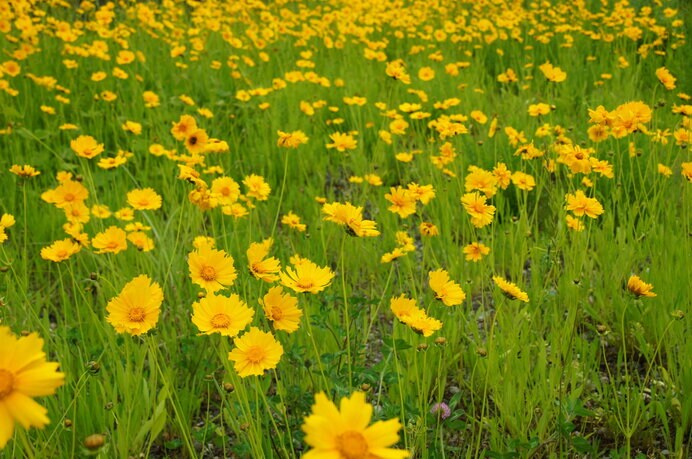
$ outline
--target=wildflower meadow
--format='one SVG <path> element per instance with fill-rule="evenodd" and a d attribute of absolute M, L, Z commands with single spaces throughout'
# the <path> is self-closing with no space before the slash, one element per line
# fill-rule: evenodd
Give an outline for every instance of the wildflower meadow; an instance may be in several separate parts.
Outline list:
<path fill-rule="evenodd" d="M 692 4 L 684 0 L 142 0 L 0 0 L 0 458 L 286 458 L 327 459 L 484 458 L 692 458 L 692 346 L 690 320 L 692 276 L 692 92 L 690 35 Z"/>

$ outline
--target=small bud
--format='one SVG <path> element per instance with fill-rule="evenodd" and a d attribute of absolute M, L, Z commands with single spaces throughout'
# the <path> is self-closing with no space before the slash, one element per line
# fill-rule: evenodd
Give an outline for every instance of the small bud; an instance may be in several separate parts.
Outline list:
<path fill-rule="evenodd" d="M 607 333 L 608 329 L 606 325 L 602 324 L 600 324 L 596 327 L 599 334 L 603 334 Z"/>
<path fill-rule="evenodd" d="M 84 441 L 84 446 L 88 449 L 93 451 L 98 449 L 102 447 L 105 443 L 105 436 L 101 434 L 94 434 L 87 437 Z"/>
<path fill-rule="evenodd" d="M 438 337 L 435 339 L 435 343 L 439 345 L 445 345 L 446 343 L 446 338 L 444 337 Z"/>
<path fill-rule="evenodd" d="M 423 351 L 427 350 L 428 346 L 427 343 L 422 343 L 418 345 L 417 348 L 418 351 Z"/>
<path fill-rule="evenodd" d="M 90 361 L 86 364 L 88 371 L 92 374 L 98 374 L 100 371 L 101 367 L 99 362 L 95 361 Z"/>
<path fill-rule="evenodd" d="M 677 320 L 682 320 L 685 316 L 685 312 L 681 310 L 676 310 L 671 313 L 671 316 Z"/>
<path fill-rule="evenodd" d="M 360 387 L 362 391 L 365 392 L 369 391 L 371 387 L 370 384 L 364 383 Z"/>
<path fill-rule="evenodd" d="M 108 411 L 112 410 L 114 405 L 113 402 L 107 402 L 104 407 L 104 409 Z"/>
<path fill-rule="evenodd" d="M 239 425 L 240 430 L 245 431 L 246 431 L 250 428 L 250 424 L 248 423 L 244 423 Z"/>
<path fill-rule="evenodd" d="M 477 355 L 481 357 L 483 357 L 487 356 L 487 350 L 483 347 L 478 347 L 476 350 Z"/>
<path fill-rule="evenodd" d="M 0 268 L 0 272 L 4 273 L 9 271 L 9 267 L 7 266 L 1 266 Z"/>
<path fill-rule="evenodd" d="M 91 272 L 89 277 L 90 277 L 91 280 L 95 281 L 99 279 L 98 273 L 94 272 Z"/>
<path fill-rule="evenodd" d="M 72 420 L 66 418 L 63 422 L 63 424 L 64 428 L 68 429 L 72 427 L 73 423 Z"/>
<path fill-rule="evenodd" d="M 223 384 L 223 386 L 224 390 L 229 393 L 233 392 L 234 390 L 235 389 L 233 384 L 227 382 Z"/>

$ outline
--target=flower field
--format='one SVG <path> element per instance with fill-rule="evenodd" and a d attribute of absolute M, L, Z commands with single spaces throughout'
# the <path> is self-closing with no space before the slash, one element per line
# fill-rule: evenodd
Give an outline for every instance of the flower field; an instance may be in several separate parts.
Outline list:
<path fill-rule="evenodd" d="M 684 1 L 334 0 L 179 0 L 119 1 L 11 0 L 0 5 L 0 458 L 280 458 L 333 459 L 594 457 L 613 458 L 688 458 L 692 453 L 692 347 L 690 321 L 692 274 L 692 119 L 689 30 L 691 5 Z"/>

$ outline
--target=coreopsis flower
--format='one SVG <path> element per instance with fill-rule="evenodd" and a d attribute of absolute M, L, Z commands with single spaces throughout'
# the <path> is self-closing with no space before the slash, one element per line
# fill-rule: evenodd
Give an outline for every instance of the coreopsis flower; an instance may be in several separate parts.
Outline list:
<path fill-rule="evenodd" d="M 164 298 L 162 290 L 158 283 L 154 282 L 146 275 L 139 275 L 126 284 L 118 295 L 109 301 L 107 308 L 108 315 L 106 319 L 115 329 L 119 333 L 128 333 L 132 335 L 140 335 L 145 333 L 156 326 L 160 313 L 160 308 Z"/>
<path fill-rule="evenodd" d="M 669 70 L 664 67 L 661 67 L 656 70 L 656 76 L 663 86 L 668 90 L 672 90 L 676 88 L 676 78 L 671 74 Z"/>
<path fill-rule="evenodd" d="M 220 205 L 224 206 L 231 205 L 238 201 L 240 194 L 240 186 L 232 177 L 218 177 L 212 181 L 211 192 L 216 195 Z"/>
<path fill-rule="evenodd" d="M 196 121 L 192 116 L 188 115 L 182 115 L 177 123 L 173 123 L 173 127 L 171 129 L 171 133 L 176 140 L 181 141 L 185 140 L 190 134 L 198 129 Z"/>
<path fill-rule="evenodd" d="M 398 297 L 390 299 L 390 308 L 398 320 L 403 323 L 408 325 L 415 315 L 421 311 L 414 299 L 408 298 L 403 294 Z"/>
<path fill-rule="evenodd" d="M 681 174 L 688 182 L 692 182 L 692 162 L 685 162 L 681 163 Z"/>
<path fill-rule="evenodd" d="M 78 202 L 83 202 L 88 198 L 89 194 L 88 190 L 79 182 L 68 179 L 69 180 L 62 181 L 60 185 L 54 189 L 52 189 L 42 193 L 41 197 L 44 201 L 54 205 L 59 208 L 62 208 Z"/>
<path fill-rule="evenodd" d="M 397 186 L 399 187 L 390 187 L 390 193 L 385 194 L 385 199 L 392 204 L 388 208 L 388 210 L 399 215 L 402 218 L 406 218 L 416 212 L 416 196 L 407 189 Z"/>
<path fill-rule="evenodd" d="M 155 93 L 151 91 L 144 91 L 142 97 L 146 108 L 154 108 L 159 106 L 160 104 L 160 100 L 159 96 Z"/>
<path fill-rule="evenodd" d="M 19 177 L 25 178 L 29 178 L 34 177 L 40 175 L 40 171 L 39 171 L 30 165 L 17 165 L 15 164 L 8 170 Z"/>
<path fill-rule="evenodd" d="M 576 232 L 580 232 L 584 230 L 585 226 L 582 220 L 579 218 L 574 217 L 570 215 L 566 215 L 566 223 L 568 228 Z"/>
<path fill-rule="evenodd" d="M 64 384 L 65 374 L 59 371 L 59 364 L 55 362 L 48 362 L 43 347 L 44 342 L 35 332 L 26 336 L 16 337 L 11 331 L 9 327 L 0 326 L 0 397 L 0 450 L 2 450 L 13 436 L 15 423 L 20 423 L 25 430 L 31 427 L 44 428 L 50 421 L 47 416 L 47 410 L 36 402 L 32 398 L 55 394 L 57 388 Z"/>
<path fill-rule="evenodd" d="M 128 121 L 130 120 L 124 122 L 121 127 L 124 131 L 129 132 L 135 135 L 140 135 L 142 131 L 142 125 L 139 123 L 132 121 Z"/>
<path fill-rule="evenodd" d="M 637 297 L 653 297 L 657 296 L 652 290 L 654 285 L 642 281 L 640 277 L 636 275 L 631 275 L 627 283 L 627 288 L 631 293 Z"/>
<path fill-rule="evenodd" d="M 465 294 L 458 283 L 450 280 L 447 272 L 443 269 L 439 269 L 434 271 L 429 272 L 429 287 L 435 292 L 436 298 L 441 301 L 447 306 L 452 306 L 461 304 L 465 298 Z"/>
<path fill-rule="evenodd" d="M 272 322 L 272 325 L 275 330 L 282 330 L 291 333 L 298 329 L 303 312 L 297 306 L 298 299 L 288 293 L 283 294 L 283 289 L 279 286 L 275 286 L 270 289 L 259 302 L 262 305 L 266 318 Z"/>
<path fill-rule="evenodd" d="M 236 294 L 233 294 L 229 297 L 214 294 L 210 294 L 192 304 L 193 312 L 192 321 L 202 334 L 208 334 L 218 333 L 224 336 L 235 337 L 250 324 L 254 316 L 254 310 L 248 307 L 246 303 Z"/>
<path fill-rule="evenodd" d="M 547 62 L 539 66 L 539 68 L 544 75 L 548 81 L 558 83 L 566 80 L 567 74 L 563 70 L 558 67 L 554 67 L 553 65 Z"/>
<path fill-rule="evenodd" d="M 275 368 L 280 360 L 284 352 L 282 346 L 274 337 L 270 332 L 263 332 L 256 327 L 251 327 L 250 330 L 241 336 L 234 339 L 235 348 L 228 354 L 228 359 L 234 362 L 234 368 L 240 377 L 245 377 L 253 375 L 260 376 L 267 370 Z"/>
<path fill-rule="evenodd" d="M 5 231 L 8 228 L 13 226 L 16 222 L 14 216 L 10 214 L 3 214 L 0 218 L 0 244 L 4 243 L 8 238 L 8 237 Z"/>
<path fill-rule="evenodd" d="M 127 193 L 127 200 L 129 205 L 136 210 L 155 210 L 160 208 L 162 203 L 162 197 L 151 188 L 145 188 L 143 189 L 135 189 Z"/>
<path fill-rule="evenodd" d="M 271 193 L 271 187 L 267 184 L 262 176 L 252 174 L 243 178 L 243 183 L 246 188 L 246 195 L 255 199 L 259 201 L 266 201 Z"/>
<path fill-rule="evenodd" d="M 208 135 L 204 129 L 198 128 L 189 133 L 185 138 L 185 146 L 188 152 L 194 155 L 204 153 L 209 141 Z"/>
<path fill-rule="evenodd" d="M 485 256 L 490 253 L 490 247 L 487 246 L 479 242 L 474 242 L 464 247 L 462 251 L 465 255 L 465 259 L 468 261 L 477 262 L 481 260 Z"/>
<path fill-rule="evenodd" d="M 436 194 L 433 185 L 420 185 L 414 182 L 408 184 L 407 189 L 415 200 L 420 201 L 423 205 L 427 205 L 431 200 L 435 198 Z"/>
<path fill-rule="evenodd" d="M 522 291 L 516 284 L 510 282 L 499 276 L 493 276 L 493 281 L 507 298 L 514 300 L 520 300 L 518 301 L 528 302 L 529 298 L 527 293 Z"/>
<path fill-rule="evenodd" d="M 307 292 L 315 294 L 323 290 L 330 285 L 335 275 L 329 267 L 321 267 L 314 263 L 308 260 L 304 260 L 299 264 L 294 264 L 293 268 L 287 267 L 280 274 L 280 283 L 296 292 Z"/>
<path fill-rule="evenodd" d="M 408 324 L 413 331 L 425 337 L 429 337 L 434 333 L 442 328 L 443 324 L 441 321 L 429 316 L 422 310 L 420 310 L 411 318 Z"/>
<path fill-rule="evenodd" d="M 312 448 L 303 455 L 303 459 L 331 458 L 338 459 L 372 458 L 401 459 L 410 457 L 410 452 L 391 448 L 399 439 L 399 431 L 402 427 L 398 419 L 377 422 L 369 426 L 372 416 L 373 409 L 372 405 L 366 402 L 365 394 L 361 392 L 355 392 L 348 398 L 342 398 L 338 409 L 323 392 L 316 394 L 311 414 L 304 419 L 302 429 L 305 433 L 305 443 Z"/>
<path fill-rule="evenodd" d="M 85 158 L 90 159 L 102 153 L 104 149 L 103 144 L 99 144 L 92 136 L 82 135 L 71 141 L 70 145 L 72 150 L 79 156 Z"/>
<path fill-rule="evenodd" d="M 281 268 L 280 261 L 274 257 L 266 258 L 273 243 L 273 239 L 269 238 L 259 243 L 251 243 L 246 253 L 248 260 L 248 267 L 252 275 L 257 279 L 263 280 L 270 283 L 279 279 L 278 273 Z"/>
<path fill-rule="evenodd" d="M 357 142 L 352 135 L 345 133 L 341 133 L 337 132 L 330 134 L 329 138 L 333 141 L 325 146 L 329 149 L 335 148 L 340 152 L 344 152 L 347 150 L 352 150 L 356 148 Z"/>
<path fill-rule="evenodd" d="M 115 226 L 111 226 L 104 231 L 97 234 L 92 240 L 92 246 L 96 249 L 98 249 L 97 254 L 110 253 L 116 254 L 127 249 L 127 233 L 122 229 Z"/>
<path fill-rule="evenodd" d="M 381 233 L 376 229 L 376 222 L 369 220 L 363 219 L 362 212 L 362 207 L 357 207 L 348 202 L 344 203 L 334 203 L 325 203 L 322 208 L 322 213 L 325 215 L 324 220 L 333 222 L 346 227 L 348 232 L 353 235 L 360 237 L 375 237 Z"/>
<path fill-rule="evenodd" d="M 469 173 L 465 178 L 465 191 L 468 193 L 477 190 L 485 194 L 489 199 L 496 193 L 498 185 L 498 179 L 494 173 L 475 166 L 469 166 Z"/>
<path fill-rule="evenodd" d="M 385 72 L 388 76 L 405 84 L 410 84 L 411 81 L 410 76 L 407 72 L 403 62 L 401 59 L 390 62 L 387 63 Z"/>
<path fill-rule="evenodd" d="M 536 185 L 535 180 L 531 175 L 518 171 L 512 174 L 511 179 L 512 183 L 518 188 L 522 190 L 529 191 L 533 189 Z"/>
<path fill-rule="evenodd" d="M 471 222 L 475 227 L 480 228 L 492 223 L 496 208 L 494 206 L 486 204 L 487 196 L 482 196 L 478 191 L 473 193 L 467 193 L 462 196 L 461 202 L 467 212 L 471 218 Z"/>
<path fill-rule="evenodd" d="M 231 286 L 237 277 L 233 262 L 233 258 L 224 251 L 218 250 L 203 246 L 197 250 L 190 253 L 188 263 L 192 282 L 202 287 L 209 293 L 213 293 L 221 289 Z"/>
<path fill-rule="evenodd" d="M 40 255 L 42 259 L 58 263 L 66 260 L 81 250 L 81 246 L 73 241 L 70 237 L 62 240 L 56 241 L 49 246 L 41 248 Z"/>
<path fill-rule="evenodd" d="M 196 249 L 206 248 L 210 249 L 214 249 L 216 245 L 216 241 L 213 237 L 205 236 L 196 236 L 193 241 L 193 247 Z"/>
<path fill-rule="evenodd" d="M 279 130 L 278 135 L 277 146 L 285 148 L 291 148 L 295 149 L 302 144 L 307 144 L 309 138 L 305 134 L 305 133 L 299 130 L 288 133 Z"/>
<path fill-rule="evenodd" d="M 281 223 L 290 227 L 300 232 L 306 232 L 306 225 L 302 223 L 300 217 L 291 211 L 288 212 L 288 213 L 282 216 Z"/>
<path fill-rule="evenodd" d="M 133 244 L 139 251 L 144 252 L 148 252 L 154 249 L 154 243 L 153 239 L 148 236 L 145 232 L 141 231 L 134 231 L 127 234 L 127 240 Z"/>
<path fill-rule="evenodd" d="M 419 226 L 419 231 L 422 237 L 423 236 L 430 237 L 439 235 L 439 230 L 437 226 L 430 222 L 422 222 Z"/>
<path fill-rule="evenodd" d="M 528 110 L 528 114 L 533 117 L 537 117 L 543 115 L 547 115 L 551 109 L 549 105 L 544 103 L 540 103 L 534 104 L 529 105 Z"/>
<path fill-rule="evenodd" d="M 507 189 L 511 181 L 511 177 L 512 173 L 507 167 L 505 163 L 500 162 L 494 167 L 492 173 L 495 177 L 497 186 L 503 189 Z"/>
<path fill-rule="evenodd" d="M 591 218 L 595 218 L 604 213 L 603 207 L 596 198 L 590 198 L 585 195 L 583 191 L 577 190 L 575 194 L 566 194 L 565 198 L 567 202 L 565 209 L 572 212 L 575 216 L 579 217 L 586 215 Z"/>

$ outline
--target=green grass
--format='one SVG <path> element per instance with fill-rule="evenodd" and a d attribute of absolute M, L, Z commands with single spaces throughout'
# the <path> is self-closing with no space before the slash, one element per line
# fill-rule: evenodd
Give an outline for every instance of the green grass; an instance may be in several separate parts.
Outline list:
<path fill-rule="evenodd" d="M 397 447 L 410 450 L 413 457 L 661 457 L 689 457 L 692 438 L 692 378 L 689 316 L 692 264 L 690 184 L 680 172 L 690 152 L 671 135 L 664 144 L 641 132 L 595 144 L 588 138 L 589 109 L 640 100 L 654 110 L 647 130 L 683 130 L 683 116 L 672 112 L 673 105 L 685 105 L 678 93 L 690 93 L 688 32 L 689 8 L 684 2 L 664 2 L 649 14 L 669 32 L 658 45 L 640 5 L 603 6 L 603 16 L 591 16 L 576 7 L 524 5 L 516 39 L 485 40 L 477 19 L 508 20 L 506 5 L 442 2 L 449 11 L 406 2 L 407 8 L 373 13 L 364 4 L 305 2 L 304 17 L 288 18 L 298 3 L 271 2 L 264 11 L 232 2 L 211 11 L 178 2 L 155 2 L 171 25 L 155 32 L 136 19 L 136 2 L 117 4 L 114 23 L 133 28 L 120 42 L 87 29 L 71 46 L 105 41 L 111 60 L 65 54 L 67 44 L 47 32 L 38 33 L 34 47 L 41 50 L 23 60 L 10 57 L 23 41 L 15 29 L 0 38 L 1 61 L 16 60 L 22 67 L 17 77 L 3 76 L 17 96 L 0 91 L 0 130 L 11 125 L 11 132 L 0 136 L 0 213 L 12 213 L 17 221 L 0 247 L 0 321 L 15 332 L 36 331 L 46 340 L 45 351 L 66 375 L 65 385 L 41 400 L 52 422 L 44 430 L 18 428 L 0 457 L 213 457 L 297 457 L 306 450 L 301 426 L 320 390 L 334 400 L 364 389 L 378 420 L 398 417 L 403 425 Z M 245 253 L 249 244 L 274 235 L 272 254 L 286 266 L 295 253 L 336 271 L 334 282 L 322 294 L 298 296 L 304 318 L 296 334 L 275 333 L 285 352 L 277 368 L 260 377 L 239 378 L 227 356 L 233 342 L 218 335 L 202 336 L 189 319 L 200 289 L 190 281 L 187 261 L 194 237 L 210 236 L 235 259 L 238 278 L 230 289 L 256 310 L 254 325 L 270 330 L 257 301 L 271 286 L 249 275 Z M 151 186 L 164 198 L 161 210 L 135 212 L 135 220 L 151 226 L 154 251 L 98 255 L 88 247 L 61 264 L 40 259 L 40 249 L 63 237 L 64 212 L 41 200 L 41 193 L 57 185 L 56 172 L 72 171 L 90 191 L 87 205 L 106 204 L 114 211 L 126 206 L 127 191 Z M 154 142 L 185 155 L 184 146 L 170 135 L 170 127 L 187 112 L 211 135 L 227 142 L 231 152 L 206 154 L 205 166 L 219 166 L 239 183 L 249 174 L 262 175 L 272 188 L 271 196 L 239 220 L 213 209 L 204 213 L 187 199 L 193 185 L 178 179 L 177 162 L 147 153 Z M 165 298 L 157 327 L 141 338 L 118 334 L 105 319 L 107 303 L 133 278 L 144 273 L 162 285 Z M 499 162 L 535 177 L 536 187 L 528 192 L 511 185 L 488 200 L 497 208 L 493 224 L 475 229 L 460 203 L 470 164 L 490 170 Z M 542 162 L 556 158 L 557 135 L 534 135 L 543 123 L 564 128 L 564 136 L 613 164 L 612 180 L 592 173 L 590 189 L 562 163 L 551 174 Z M 362 206 L 383 234 L 375 238 L 355 238 L 323 218 L 316 197 Z M 445 325 L 432 337 L 419 336 L 394 318 L 388 302 L 404 293 Z M 390 185 L 433 184 L 437 197 L 406 220 L 387 210 Z M 104 143 L 107 157 L 122 149 L 134 153 L 126 164 L 109 172 L 72 153 L 70 141 L 82 133 Z M 377 134 L 392 122 L 374 103 L 383 101 L 390 111 L 405 102 L 420 103 L 431 118 L 411 121 L 407 133 L 386 144 Z M 586 219 L 583 233 L 566 228 L 565 194 L 580 189 L 599 200 L 605 211 L 598 219 Z M 428 272 L 443 267 L 467 294 L 463 305 L 445 307 L 428 286 Z M 443 139 L 427 123 L 443 114 L 468 114 L 479 109 L 489 117 L 488 124 L 464 121 L 469 133 Z M 407 86 L 386 76 L 384 63 L 362 57 L 367 42 L 385 41 L 388 61 L 403 58 L 413 81 Z M 328 79 L 329 87 L 305 81 L 242 102 L 237 91 L 266 88 L 292 70 L 312 71 Z M 95 15 L 45 3 L 36 23 L 50 25 L 48 18 L 92 24 Z M 522 161 L 503 131 L 508 125 L 522 132 L 546 156 Z M 388 265 L 379 257 L 396 247 L 395 231 L 405 231 L 415 239 L 416 250 Z M 508 300 L 492 283 L 493 275 L 505 276 L 529 294 L 529 303 Z M 357 149 L 344 153 L 326 149 L 330 133 L 357 131 Z M 444 175 L 429 160 L 449 140 L 459 155 L 448 167 L 457 177 Z M 277 147 L 277 131 L 303 130 L 311 140 L 294 151 Z M 634 298 L 624 286 L 632 273 L 654 285 L 655 298 Z M 479 239 L 492 250 L 479 264 L 465 261 L 462 247 Z M 281 28 L 302 31 L 307 23 L 340 45 L 329 49 L 321 38 L 278 33 Z M 569 75 L 563 83 L 549 83 L 537 68 L 548 60 Z M 303 234 L 274 221 L 292 209 L 309 227 Z M 147 60 L 118 66 L 114 58 L 125 42 Z M 677 77 L 677 89 L 668 92 L 656 79 L 655 69 L 664 66 Z M 109 226 L 127 224 L 113 219 L 91 219 L 83 230 L 92 237 Z M 644 33 L 637 42 L 622 35 L 628 10 Z M 54 77 L 70 94 L 36 85 L 27 74 Z M 13 164 L 31 164 L 42 174 L 25 180 L 8 172 Z M 214 27 L 215 18 L 243 42 L 244 49 L 233 48 Z M 455 17 L 459 28 L 442 42 L 429 35 Z M 349 176 L 378 173 L 385 186 L 349 183 Z M 540 102 L 555 106 L 551 113 L 538 119 L 527 115 L 528 105 Z M 264 29 L 275 33 L 261 50 L 247 37 Z M 141 94 L 148 89 L 161 96 L 160 107 L 145 109 Z M 418 235 L 420 222 L 434 222 L 441 234 L 429 239 Z M 84 439 L 102 433 L 106 441 L 98 452 L 86 450 Z M 434 403 L 447 402 L 453 414 L 446 420 L 429 412 Z M 312 117 L 301 112 L 299 102 L 326 102 Z M 512 67 L 521 81 L 503 85 L 495 78 Z M 432 66 L 437 76 L 427 83 L 417 79 L 418 68 Z M 127 119 L 143 124 L 139 137 L 120 129 Z M 446 63 L 469 61 L 457 77 L 445 73 Z M 395 160 L 396 153 L 421 149 L 410 164 Z M 432 104 L 456 96 L 460 105 L 441 111 Z M 342 98 L 358 95 L 368 99 L 364 107 L 347 105 Z M 612 43 L 587 37 L 583 30 L 613 35 Z M 113 103 L 93 99 L 105 89 L 118 94 Z M 169 57 L 174 42 L 188 46 L 183 57 Z M 123 81 L 110 74 L 116 65 L 130 75 Z M 490 138 L 489 121 L 496 116 L 501 129 Z M 659 162 L 673 169 L 671 178 L 657 172 Z M 97 70 L 110 75 L 100 83 L 89 79 Z M 178 99 L 184 93 L 198 104 L 189 108 Z M 201 106 L 215 115 L 209 120 L 194 112 Z M 79 131 L 60 131 L 63 122 L 79 125 Z M 646 57 L 636 52 L 642 44 L 654 44 Z M 80 66 L 67 70 L 61 60 L 74 59 Z M 314 62 L 314 68 L 297 68 L 299 59 Z M 666 7 L 680 9 L 675 17 L 665 18 Z M 331 24 L 327 9 L 343 12 Z M 40 105 L 55 107 L 54 116 L 41 112 Z M 54 100 L 59 93 L 71 100 L 67 105 Z M 426 102 L 407 89 L 424 90 Z M 441 63 L 427 57 L 440 50 Z M 594 13 L 602 2 L 587 2 Z M 618 68 L 619 55 L 630 67 Z M 451 35 L 469 37 L 455 44 Z M 630 144 L 641 153 L 631 158 Z"/>

